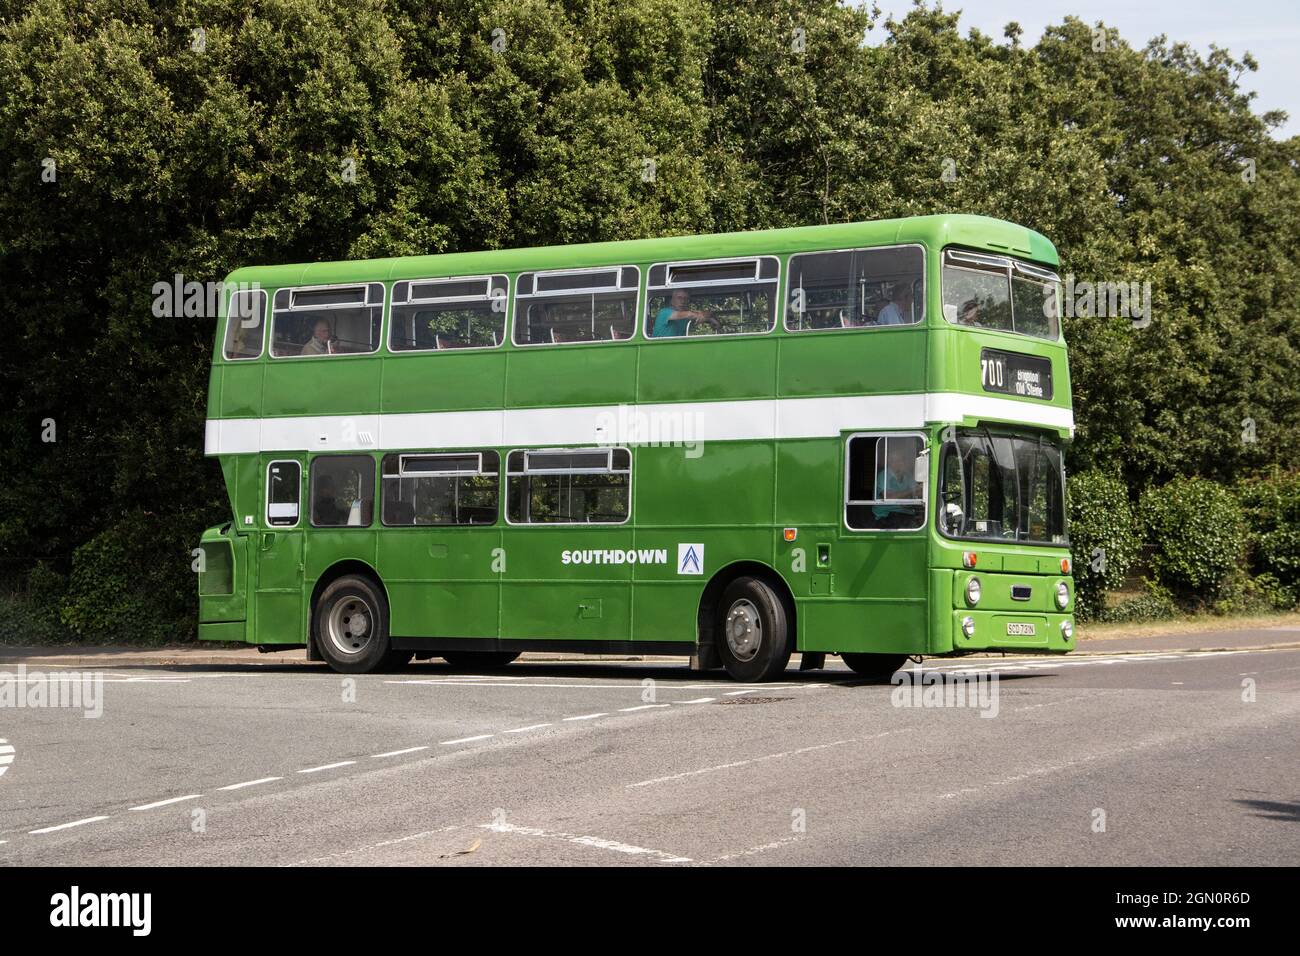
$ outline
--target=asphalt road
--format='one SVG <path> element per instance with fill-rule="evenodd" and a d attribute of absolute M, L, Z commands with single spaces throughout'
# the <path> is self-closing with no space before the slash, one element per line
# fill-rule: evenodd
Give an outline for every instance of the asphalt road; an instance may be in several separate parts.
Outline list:
<path fill-rule="evenodd" d="M 0 707 L 0 865 L 268 865 L 1147 864 L 1294 865 L 1300 856 L 1300 649 L 926 662 L 938 681 L 958 670 L 994 671 L 981 706 L 902 706 L 894 686 L 860 681 L 839 664 L 762 686 L 745 686 L 676 665 L 601 662 L 516 664 L 504 672 L 466 676 L 433 662 L 396 674 L 351 678 L 306 665 L 54 668 L 28 674 L 24 685 L 101 673 L 103 716 L 88 719 L 74 708 Z"/>

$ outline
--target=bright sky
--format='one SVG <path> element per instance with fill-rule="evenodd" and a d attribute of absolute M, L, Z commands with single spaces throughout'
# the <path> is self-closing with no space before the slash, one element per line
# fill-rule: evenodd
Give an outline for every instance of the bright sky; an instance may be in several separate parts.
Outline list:
<path fill-rule="evenodd" d="M 1213 43 L 1239 57 L 1248 50 L 1260 64 L 1257 73 L 1244 73 L 1240 81 L 1243 89 L 1257 93 L 1253 108 L 1257 114 L 1273 109 L 1286 110 L 1290 119 L 1273 134 L 1279 139 L 1300 134 L 1300 5 L 1294 0 L 1241 0 L 1231 3 L 1202 0 L 963 0 L 948 0 L 943 4 L 945 11 L 960 11 L 962 33 L 974 27 L 998 42 L 1004 42 L 1002 28 L 1013 19 L 1023 27 L 1022 45 L 1034 45 L 1046 26 L 1062 22 L 1067 15 L 1073 15 L 1092 25 L 1099 20 L 1118 30 L 1127 43 L 1138 49 L 1156 35 L 1165 34 L 1170 41 L 1187 41 L 1205 54 Z M 900 18 L 912 8 L 911 0 L 874 0 L 884 13 Z M 879 31 L 868 33 L 868 42 L 879 42 Z"/>

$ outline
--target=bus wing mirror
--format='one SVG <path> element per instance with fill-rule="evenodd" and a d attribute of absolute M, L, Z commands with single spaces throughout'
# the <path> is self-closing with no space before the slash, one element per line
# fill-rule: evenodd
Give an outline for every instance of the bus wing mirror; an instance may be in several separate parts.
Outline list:
<path fill-rule="evenodd" d="M 914 481 L 918 484 L 924 484 L 928 478 L 929 464 L 929 449 L 925 449 L 919 452 L 914 462 Z"/>

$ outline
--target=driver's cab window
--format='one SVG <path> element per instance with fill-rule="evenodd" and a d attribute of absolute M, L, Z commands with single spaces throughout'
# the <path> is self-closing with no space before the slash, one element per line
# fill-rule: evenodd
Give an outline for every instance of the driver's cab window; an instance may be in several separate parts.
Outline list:
<path fill-rule="evenodd" d="M 847 443 L 846 496 L 845 520 L 848 528 L 855 530 L 913 530 L 925 526 L 924 470 L 926 466 L 923 437 L 919 435 L 853 435 Z"/>

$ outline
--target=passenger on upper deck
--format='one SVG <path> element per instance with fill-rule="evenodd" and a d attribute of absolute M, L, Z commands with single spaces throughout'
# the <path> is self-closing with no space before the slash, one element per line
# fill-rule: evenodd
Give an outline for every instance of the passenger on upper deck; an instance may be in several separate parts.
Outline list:
<path fill-rule="evenodd" d="M 912 324 L 913 291 L 911 281 L 901 280 L 894 283 L 891 294 L 891 300 L 880 312 L 876 320 L 876 325 L 895 325 Z"/>
<path fill-rule="evenodd" d="M 963 325 L 978 326 L 980 321 L 978 303 L 976 299 L 970 299 L 964 303 L 961 307 L 958 318 L 958 323 Z"/>
<path fill-rule="evenodd" d="M 652 330 L 652 337 L 669 337 L 687 335 L 689 321 L 702 321 L 712 326 L 716 332 L 721 332 L 721 324 L 713 314 L 688 309 L 690 302 L 690 291 L 683 289 L 677 289 L 672 293 L 671 305 L 660 309 L 656 316 Z"/>
<path fill-rule="evenodd" d="M 335 351 L 334 345 L 335 341 L 329 321 L 321 317 L 315 323 L 313 329 L 313 337 L 302 346 L 300 354 L 305 356 L 331 353 Z"/>

